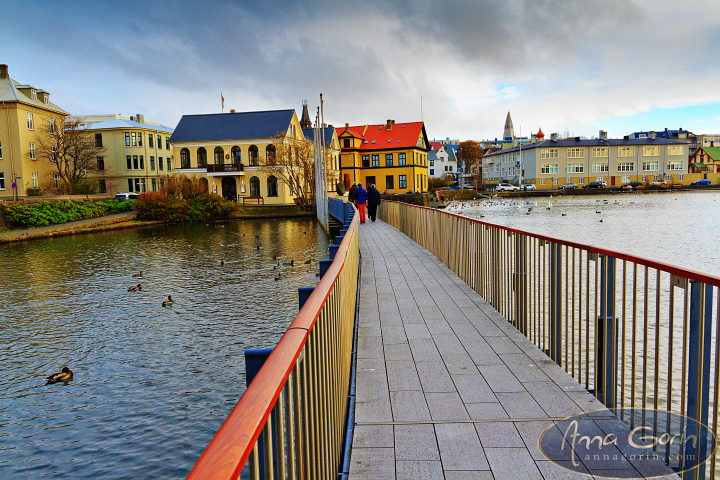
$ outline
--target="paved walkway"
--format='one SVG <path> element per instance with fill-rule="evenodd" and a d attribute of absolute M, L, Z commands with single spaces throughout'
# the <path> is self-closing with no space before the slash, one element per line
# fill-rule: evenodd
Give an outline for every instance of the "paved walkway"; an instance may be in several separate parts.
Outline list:
<path fill-rule="evenodd" d="M 361 225 L 360 247 L 362 256 L 355 422 L 350 479 L 588 479 L 593 477 L 566 470 L 547 460 L 538 447 L 539 435 L 553 423 L 548 420 L 603 408 L 600 403 L 513 327 L 495 310 L 435 257 L 396 229 L 378 221 Z M 669 473 L 662 463 L 655 462 L 629 465 L 621 477 L 643 478 L 634 468 L 649 476 Z M 618 472 L 595 471 L 596 474 L 611 475 Z"/>
<path fill-rule="evenodd" d="M 70 231 L 79 230 L 130 221 L 135 219 L 137 212 L 133 211 L 129 212 L 125 212 L 61 224 L 32 228 L 0 231 L 0 243 L 31 239 L 32 238 L 41 238 L 58 234 L 64 234 Z"/>

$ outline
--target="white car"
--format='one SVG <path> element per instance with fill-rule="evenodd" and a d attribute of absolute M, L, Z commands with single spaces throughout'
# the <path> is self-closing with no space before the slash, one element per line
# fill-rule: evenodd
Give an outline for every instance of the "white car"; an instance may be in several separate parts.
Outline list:
<path fill-rule="evenodd" d="M 501 183 L 496 186 L 496 191 L 500 192 L 507 191 L 520 191 L 520 187 L 507 183 Z"/>
<path fill-rule="evenodd" d="M 523 191 L 527 191 L 536 190 L 536 186 L 533 184 L 524 184 L 522 185 L 521 186 Z"/>
<path fill-rule="evenodd" d="M 126 200 L 131 199 L 135 199 L 137 198 L 139 194 L 135 193 L 117 193 L 114 198 L 119 199 Z"/>

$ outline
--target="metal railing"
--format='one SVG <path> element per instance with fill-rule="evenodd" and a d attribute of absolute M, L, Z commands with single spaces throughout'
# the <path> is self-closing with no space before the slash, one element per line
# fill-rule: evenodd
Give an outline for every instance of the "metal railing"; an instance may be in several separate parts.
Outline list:
<path fill-rule="evenodd" d="M 208 173 L 238 172 L 244 171 L 244 165 L 241 163 L 235 163 L 227 164 L 221 163 L 223 164 L 207 164 L 206 167 Z"/>
<path fill-rule="evenodd" d="M 429 208 L 393 202 L 383 202 L 377 215 L 384 221 L 397 228 L 435 255 L 568 373 L 609 408 L 642 408 L 676 413 L 703 423 L 716 435 L 718 431 L 720 380 L 720 303 L 718 296 L 720 277 L 648 259 L 492 224 Z M 676 471 L 693 467 L 683 461 L 692 456 L 712 455 L 709 462 L 685 473 L 684 478 L 715 478 L 717 469 L 714 445 L 685 445 L 685 454 L 674 457 L 670 447 L 660 456 Z M 657 433 L 659 413 L 643 419 Z"/>
<path fill-rule="evenodd" d="M 349 397 L 355 308 L 358 285 L 359 254 L 358 217 L 354 215 L 346 233 L 334 252 L 334 258 L 327 271 L 301 307 L 300 311 L 189 474 L 187 479 L 237 479 L 248 462 L 250 479 L 326 479 L 335 477 L 342 469 L 345 429 Z"/>

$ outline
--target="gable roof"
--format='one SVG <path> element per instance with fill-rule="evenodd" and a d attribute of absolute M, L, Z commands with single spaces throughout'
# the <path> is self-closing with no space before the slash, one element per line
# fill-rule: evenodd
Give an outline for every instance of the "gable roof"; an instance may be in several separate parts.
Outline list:
<path fill-rule="evenodd" d="M 437 152 L 437 150 L 430 150 L 427 155 L 427 159 L 430 160 L 438 160 L 438 158 L 436 154 Z"/>
<path fill-rule="evenodd" d="M 324 127 L 324 136 L 326 145 L 331 144 L 335 130 L 333 127 Z M 303 128 L 302 130 L 305 137 L 310 141 L 314 141 L 314 134 L 315 128 Z"/>
<path fill-rule="evenodd" d="M 705 152 L 712 160 L 716 161 L 720 161 L 720 147 L 699 147 L 692 155 L 692 156 L 696 156 L 699 152 L 701 150 Z"/>
<path fill-rule="evenodd" d="M 51 102 L 45 103 L 41 100 L 43 94 L 49 94 L 47 91 L 33 87 L 29 85 L 23 85 L 9 77 L 0 79 L 0 101 L 7 102 L 18 102 L 35 106 L 39 108 L 52 111 L 64 115 L 69 115 L 66 111 Z M 26 95 L 21 89 L 32 89 L 37 92 L 37 96 L 34 101 L 31 96 Z"/>
<path fill-rule="evenodd" d="M 163 125 L 143 123 L 139 123 L 134 121 L 123 119 L 114 119 L 112 120 L 87 124 L 82 127 L 89 130 L 104 129 L 140 128 L 160 131 L 168 133 L 172 133 L 174 129 Z"/>
<path fill-rule="evenodd" d="M 279 133 L 287 131 L 290 126 L 295 111 L 292 109 L 282 110 L 213 114 L 189 115 L 183 115 L 171 137 L 169 142 L 214 141 L 272 138 Z"/>
<path fill-rule="evenodd" d="M 408 123 L 397 123 L 393 124 L 391 129 L 387 129 L 386 124 L 366 125 L 342 127 L 336 129 L 338 137 L 346 132 L 357 138 L 364 140 L 358 149 L 363 150 L 375 150 L 393 148 L 409 148 L 416 147 L 418 139 L 421 135 L 427 140 L 423 122 L 410 122 Z"/>

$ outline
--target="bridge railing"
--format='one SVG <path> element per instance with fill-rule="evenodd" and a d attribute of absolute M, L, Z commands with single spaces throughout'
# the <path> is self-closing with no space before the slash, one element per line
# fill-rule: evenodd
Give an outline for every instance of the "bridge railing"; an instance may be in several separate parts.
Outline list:
<path fill-rule="evenodd" d="M 303 305 L 293 321 L 189 474 L 187 479 L 238 479 L 248 461 L 250 479 L 296 478 L 322 479 L 333 478 L 341 471 L 344 448 L 343 442 L 348 408 L 355 307 L 358 284 L 359 252 L 358 219 L 356 214 L 336 251 L 332 263 Z"/>
<path fill-rule="evenodd" d="M 702 422 L 717 436 L 720 386 L 720 333 L 718 289 L 720 277 L 644 258 L 488 223 L 434 209 L 395 202 L 382 202 L 378 217 L 400 230 L 435 255 L 568 373 L 609 408 L 630 408 L 672 412 Z M 713 439 L 694 445 L 668 445 L 660 455 L 673 469 L 681 470 L 693 467 L 686 459 L 712 455 L 710 462 L 686 472 L 684 478 L 716 478 L 716 453 Z M 684 425 L 664 426 L 662 414 L 648 413 L 639 420 L 654 432 L 676 434 Z"/>

